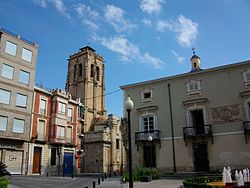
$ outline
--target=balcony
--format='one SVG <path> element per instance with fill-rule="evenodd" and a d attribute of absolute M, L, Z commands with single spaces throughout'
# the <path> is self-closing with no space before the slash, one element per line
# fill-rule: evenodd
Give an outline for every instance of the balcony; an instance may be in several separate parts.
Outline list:
<path fill-rule="evenodd" d="M 149 130 L 151 131 L 137 132 L 135 134 L 135 143 L 137 144 L 142 143 L 146 144 L 145 143 L 149 142 L 148 140 L 150 135 L 152 138 L 153 143 L 154 141 L 158 141 L 160 144 L 160 131 L 158 130 Z"/>
<path fill-rule="evenodd" d="M 244 123 L 243 121 L 243 125 L 245 137 L 246 144 L 248 142 L 247 138 L 247 134 L 249 134 L 250 132 L 250 121 L 245 121 Z"/>
<path fill-rule="evenodd" d="M 203 139 L 207 137 L 211 137 L 212 141 L 213 144 L 213 140 L 212 129 L 211 125 L 205 125 L 203 126 L 195 126 L 183 127 L 183 137 L 186 144 L 187 146 L 187 139 L 191 138 L 194 139 L 198 137 L 202 137 Z"/>

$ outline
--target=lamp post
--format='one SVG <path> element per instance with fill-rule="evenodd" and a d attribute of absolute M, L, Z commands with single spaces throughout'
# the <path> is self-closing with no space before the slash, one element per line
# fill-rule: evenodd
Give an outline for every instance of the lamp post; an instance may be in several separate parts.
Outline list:
<path fill-rule="evenodd" d="M 130 98 L 129 96 L 128 96 L 125 102 L 125 108 L 127 112 L 128 118 L 128 136 L 129 148 L 128 152 L 129 172 L 129 188 L 133 188 L 133 184 L 132 167 L 132 153 L 131 136 L 131 125 L 130 114 L 133 108 L 133 102 Z"/>
<path fill-rule="evenodd" d="M 152 155 L 153 149 L 152 144 L 153 138 L 150 134 L 148 137 L 148 141 L 150 142 L 150 166 L 152 170 Z"/>

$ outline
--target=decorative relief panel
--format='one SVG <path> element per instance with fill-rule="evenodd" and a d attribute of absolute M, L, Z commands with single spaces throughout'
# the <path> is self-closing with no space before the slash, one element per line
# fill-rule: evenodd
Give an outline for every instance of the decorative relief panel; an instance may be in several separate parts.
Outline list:
<path fill-rule="evenodd" d="M 210 108 L 209 111 L 209 115 L 211 124 L 221 123 L 237 121 L 241 121 L 242 119 L 242 110 L 240 104 L 234 104 L 236 105 L 231 105 L 218 107 Z"/>

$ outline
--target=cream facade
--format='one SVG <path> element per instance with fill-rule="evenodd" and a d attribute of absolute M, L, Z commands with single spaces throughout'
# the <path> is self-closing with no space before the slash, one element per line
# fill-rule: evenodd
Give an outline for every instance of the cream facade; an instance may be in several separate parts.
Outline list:
<path fill-rule="evenodd" d="M 123 86 L 121 87 L 124 91 L 124 101 L 129 94 L 134 103 L 134 108 L 131 113 L 132 125 L 133 151 L 133 166 L 140 166 L 155 167 L 164 172 L 205 171 L 211 171 L 220 170 L 225 166 L 231 166 L 232 169 L 237 169 L 250 167 L 250 149 L 248 140 L 250 139 L 249 130 L 249 112 L 250 92 L 249 88 L 250 74 L 250 61 L 242 62 L 204 70 L 200 68 L 201 63 L 199 57 L 195 55 L 191 59 L 191 63 L 192 67 L 191 72 L 179 75 Z M 148 140 L 149 136 L 152 136 L 153 140 Z M 125 109 L 123 114 L 126 115 Z"/>
<path fill-rule="evenodd" d="M 8 166 L 7 170 L 13 174 L 26 174 L 28 169 L 27 162 L 29 158 L 28 148 L 31 123 L 32 106 L 34 85 L 36 69 L 36 64 L 38 49 L 38 45 L 27 40 L 4 29 L 0 29 L 0 74 L 1 72 L 0 81 L 0 160 Z"/>

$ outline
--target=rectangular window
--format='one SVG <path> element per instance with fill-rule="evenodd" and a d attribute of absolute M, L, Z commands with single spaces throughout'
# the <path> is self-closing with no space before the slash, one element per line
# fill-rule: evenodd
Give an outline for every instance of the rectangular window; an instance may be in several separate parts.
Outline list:
<path fill-rule="evenodd" d="M 66 114 L 66 104 L 61 102 L 59 102 L 58 105 L 58 113 L 64 115 Z"/>
<path fill-rule="evenodd" d="M 0 131 L 6 131 L 7 129 L 7 120 L 8 118 L 4 116 L 0 116 Z"/>
<path fill-rule="evenodd" d="M 151 89 L 146 89 L 142 91 L 141 92 L 141 98 L 143 103 L 146 102 L 152 102 L 153 100 L 153 90 Z"/>
<path fill-rule="evenodd" d="M 18 133 L 24 133 L 24 125 L 25 121 L 20 119 L 16 119 L 16 117 L 13 122 L 13 132 Z"/>
<path fill-rule="evenodd" d="M 14 69 L 15 68 L 6 64 L 3 64 L 2 71 L 1 75 L 3 75 L 1 76 L 9 79 L 13 79 Z"/>
<path fill-rule="evenodd" d="M 187 84 L 187 92 L 191 92 L 189 93 L 200 91 L 201 89 L 200 85 L 200 81 L 198 80 L 192 80 L 188 83 Z"/>
<path fill-rule="evenodd" d="M 29 50 L 25 48 L 23 48 L 22 53 L 22 59 L 26 61 L 31 62 L 32 58 L 32 51 Z"/>
<path fill-rule="evenodd" d="M 27 84 L 29 84 L 30 73 L 22 70 L 20 70 L 19 75 L 19 82 L 25 84 L 29 85 Z"/>
<path fill-rule="evenodd" d="M 45 121 L 43 120 L 39 120 L 38 126 L 37 129 L 37 139 L 41 140 L 45 140 L 44 139 L 45 133 L 44 135 L 45 129 Z"/>
<path fill-rule="evenodd" d="M 43 115 L 47 114 L 46 113 L 46 100 L 42 99 L 40 101 L 40 106 L 39 113 Z"/>
<path fill-rule="evenodd" d="M 65 127 L 63 126 L 57 126 L 57 139 L 64 139 L 65 135 Z"/>
<path fill-rule="evenodd" d="M 54 165 L 56 165 L 56 148 L 51 148 L 51 163 L 52 167 Z"/>
<path fill-rule="evenodd" d="M 0 103 L 6 104 L 10 104 L 10 96 L 11 92 L 6 90 L 0 89 Z"/>
<path fill-rule="evenodd" d="M 72 143 L 72 127 L 67 127 L 67 141 L 68 143 Z"/>
<path fill-rule="evenodd" d="M 145 132 L 154 130 L 154 117 L 152 116 L 146 116 L 148 117 L 143 117 L 143 128 Z"/>
<path fill-rule="evenodd" d="M 120 147 L 118 146 L 120 146 L 119 143 L 119 139 L 116 139 L 116 148 L 118 151 Z"/>
<path fill-rule="evenodd" d="M 7 41 L 6 44 L 5 52 L 11 55 L 15 56 L 16 54 L 17 49 L 17 45 L 11 42 Z"/>
<path fill-rule="evenodd" d="M 72 108 L 68 108 L 68 122 L 72 122 Z"/>
<path fill-rule="evenodd" d="M 18 93 L 16 99 L 16 106 L 19 107 L 26 108 L 27 104 L 27 100 L 28 96 L 24 95 Z"/>

